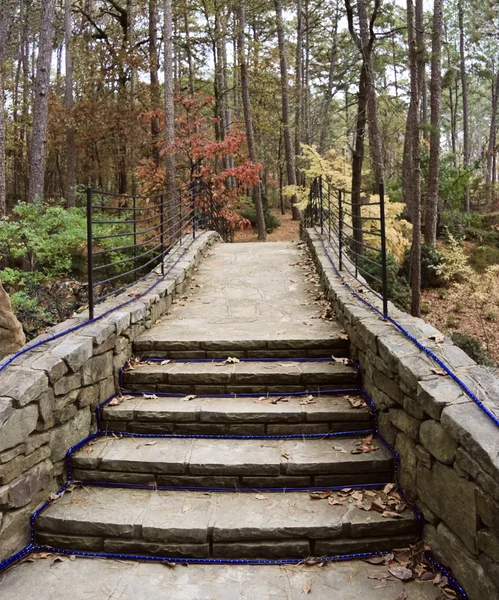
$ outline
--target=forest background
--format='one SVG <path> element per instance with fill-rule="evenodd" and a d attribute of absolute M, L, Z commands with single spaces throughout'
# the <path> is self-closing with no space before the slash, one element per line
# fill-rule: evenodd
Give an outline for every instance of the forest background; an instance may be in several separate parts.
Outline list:
<path fill-rule="evenodd" d="M 224 204 L 234 227 L 253 226 L 259 239 L 280 225 L 278 213 L 291 210 L 298 219 L 297 201 L 317 173 L 349 190 L 360 204 L 369 200 L 384 181 L 388 198 L 390 297 L 397 305 L 434 323 L 480 363 L 494 365 L 499 361 L 499 187 L 498 183 L 499 1 L 493 0 L 409 0 L 405 3 L 380 0 L 152 0 L 0 0 L 0 277 L 29 338 L 86 304 L 86 228 L 84 198 L 86 186 L 127 194 L 179 189 L 194 177 L 204 177 Z"/>

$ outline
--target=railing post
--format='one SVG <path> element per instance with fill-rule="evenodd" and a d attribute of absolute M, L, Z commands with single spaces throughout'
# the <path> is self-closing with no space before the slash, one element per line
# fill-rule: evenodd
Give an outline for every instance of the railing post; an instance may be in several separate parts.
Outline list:
<path fill-rule="evenodd" d="M 134 247 L 133 251 L 134 261 L 134 276 L 135 282 L 137 279 L 137 235 L 136 212 L 136 196 L 134 195 L 132 196 L 133 218 L 133 233 Z"/>
<path fill-rule="evenodd" d="M 323 186 L 322 175 L 319 180 L 319 198 L 320 222 L 321 236 L 323 236 L 324 230 L 323 206 Z"/>
<path fill-rule="evenodd" d="M 87 259 L 88 281 L 88 295 L 89 319 L 93 319 L 94 317 L 93 273 L 93 241 L 92 218 L 92 190 L 89 186 L 86 191 L 87 217 Z"/>
<path fill-rule="evenodd" d="M 161 274 L 164 275 L 164 217 L 164 194 L 160 194 L 160 236 L 161 258 Z"/>
<path fill-rule="evenodd" d="M 196 208 L 196 186 L 194 181 L 191 181 L 190 185 L 191 201 L 191 209 L 192 227 L 193 239 L 196 239 L 196 214 L 195 210 Z"/>
<path fill-rule="evenodd" d="M 330 245 L 331 243 L 331 186 L 328 182 L 327 191 L 328 211 L 327 215 L 328 225 L 328 241 Z"/>
<path fill-rule="evenodd" d="M 385 217 L 384 183 L 381 183 L 379 191 L 380 201 L 380 219 L 381 249 L 382 271 L 382 287 L 383 309 L 383 314 L 386 318 L 388 314 L 388 293 L 387 270 L 386 234 Z"/>
<path fill-rule="evenodd" d="M 342 238 L 343 230 L 343 206 L 342 191 L 338 189 L 338 245 L 339 267 L 339 271 L 342 271 L 343 267 L 342 260 L 343 242 Z"/>

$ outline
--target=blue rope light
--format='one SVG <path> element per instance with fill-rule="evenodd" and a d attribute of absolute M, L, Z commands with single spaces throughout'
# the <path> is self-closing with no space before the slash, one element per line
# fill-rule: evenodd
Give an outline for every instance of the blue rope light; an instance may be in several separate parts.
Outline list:
<path fill-rule="evenodd" d="M 334 263 L 323 240 L 316 227 L 313 228 L 317 234 L 323 247 L 324 251 L 336 274 L 341 281 L 350 292 L 358 299 L 384 319 L 394 325 L 400 332 L 437 363 L 461 388 L 479 407 L 498 427 L 499 425 L 499 418 L 486 407 L 483 403 L 456 374 L 437 356 L 428 348 L 421 343 L 393 318 L 384 314 L 377 308 L 367 300 L 357 293 L 355 289 L 347 282 Z"/>

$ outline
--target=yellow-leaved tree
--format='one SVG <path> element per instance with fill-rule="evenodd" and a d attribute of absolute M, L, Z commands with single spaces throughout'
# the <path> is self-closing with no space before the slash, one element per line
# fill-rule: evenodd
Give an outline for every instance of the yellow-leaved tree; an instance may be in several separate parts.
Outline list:
<path fill-rule="evenodd" d="M 302 145 L 302 155 L 298 158 L 300 167 L 305 179 L 305 186 L 288 186 L 283 189 L 283 195 L 289 198 L 297 196 L 300 210 L 306 209 L 309 201 L 309 189 L 306 184 L 310 184 L 316 177 L 322 177 L 323 185 L 328 185 L 336 191 L 341 190 L 346 203 L 350 202 L 350 193 L 352 172 L 350 163 L 346 161 L 342 154 L 334 150 L 329 150 L 324 156 L 320 155 L 315 146 Z M 396 258 L 400 263 L 404 258 L 404 254 L 411 244 L 412 226 L 407 220 L 401 218 L 405 205 L 400 202 L 390 202 L 389 197 L 385 195 L 385 227 L 387 248 Z M 379 233 L 380 225 L 379 218 L 380 214 L 379 195 L 364 194 L 362 198 L 363 204 L 361 211 L 365 232 L 365 243 L 372 247 L 380 247 L 380 237 L 374 234 Z M 353 237 L 353 232 L 351 218 L 347 213 L 352 211 L 345 210 L 343 229 L 347 236 Z"/>

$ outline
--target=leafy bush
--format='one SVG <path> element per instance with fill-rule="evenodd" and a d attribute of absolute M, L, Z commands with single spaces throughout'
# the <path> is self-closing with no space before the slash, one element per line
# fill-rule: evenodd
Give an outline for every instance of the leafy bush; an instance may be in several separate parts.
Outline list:
<path fill-rule="evenodd" d="M 456 211 L 446 211 L 441 214 L 439 224 L 439 231 L 441 236 L 446 237 L 450 234 L 457 240 L 461 240 L 466 238 L 468 233 L 468 229 L 481 229 L 483 226 L 483 219 L 482 215 L 471 213 L 467 213 Z"/>
<path fill-rule="evenodd" d="M 469 257 L 469 262 L 474 269 L 480 272 L 484 272 L 488 267 L 499 263 L 499 247 L 487 245 L 478 245 L 473 248 Z"/>
<path fill-rule="evenodd" d="M 42 271 L 48 276 L 58 276 L 71 272 L 73 268 L 73 258 L 83 255 L 86 238 L 86 218 L 84 209 L 78 208 L 65 209 L 61 204 L 52 206 L 40 203 L 31 204 L 20 203 L 14 208 L 12 218 L 0 220 L 0 254 L 7 262 L 8 266 L 13 267 L 20 265 L 23 261 L 28 264 L 30 270 Z"/>
<path fill-rule="evenodd" d="M 401 272 L 400 266 L 392 253 L 387 253 L 387 284 L 388 298 L 398 307 L 402 310 L 407 310 L 411 293 L 407 280 Z M 360 265 L 366 272 L 380 280 L 382 277 L 381 265 L 367 261 L 363 261 L 363 264 Z M 365 277 L 366 280 L 373 289 L 379 293 L 383 291 L 380 283 L 370 277 Z M 374 262 L 379 263 L 379 253 L 372 251 L 366 251 L 364 256 Z"/>
<path fill-rule="evenodd" d="M 421 249 L 421 289 L 440 288 L 446 283 L 441 273 L 442 265 L 442 257 L 438 249 L 430 244 L 422 244 Z M 402 273 L 408 281 L 411 268 L 411 258 L 410 251 L 407 251 L 402 266 Z"/>
<path fill-rule="evenodd" d="M 247 204 L 247 207 L 238 211 L 240 216 L 250 221 L 253 228 L 256 228 L 257 224 L 256 208 L 255 207 L 252 199 L 248 197 L 242 197 L 240 200 L 245 204 Z M 263 209 L 267 233 L 270 233 L 279 227 L 281 223 L 278 217 L 269 210 L 267 203 L 264 203 Z"/>
<path fill-rule="evenodd" d="M 455 345 L 461 349 L 471 358 L 480 365 L 490 365 L 490 360 L 482 346 L 481 342 L 476 338 L 469 334 L 456 331 L 452 333 L 451 338 Z"/>

